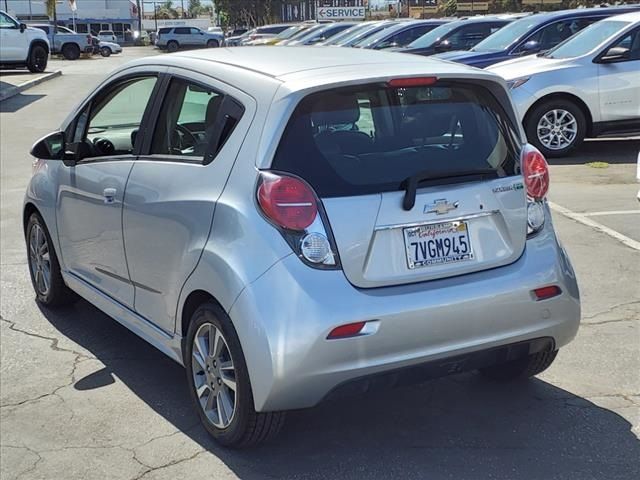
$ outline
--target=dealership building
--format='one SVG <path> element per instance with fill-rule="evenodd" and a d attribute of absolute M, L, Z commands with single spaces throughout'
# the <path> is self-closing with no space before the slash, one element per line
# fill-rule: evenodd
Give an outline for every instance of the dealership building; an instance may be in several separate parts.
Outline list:
<path fill-rule="evenodd" d="M 92 32 L 97 33 L 101 30 L 112 30 L 121 42 L 125 41 L 125 35 L 129 41 L 130 33 L 137 29 L 138 15 L 135 0 L 75 0 L 75 12 L 72 8 L 72 3 L 67 0 L 57 2 L 56 9 L 58 24 L 71 28 L 80 33 Z M 8 12 L 22 21 L 49 21 L 44 0 L 0 0 L 0 8 L 7 8 Z"/>

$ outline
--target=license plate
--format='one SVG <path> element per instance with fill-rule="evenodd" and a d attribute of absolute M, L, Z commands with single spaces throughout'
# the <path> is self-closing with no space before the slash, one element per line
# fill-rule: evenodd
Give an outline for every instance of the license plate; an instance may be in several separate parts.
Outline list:
<path fill-rule="evenodd" d="M 413 269 L 421 267 L 454 263 L 473 259 L 473 253 L 468 231 L 468 223 L 463 221 L 456 221 L 410 227 L 403 229 L 408 268 Z"/>

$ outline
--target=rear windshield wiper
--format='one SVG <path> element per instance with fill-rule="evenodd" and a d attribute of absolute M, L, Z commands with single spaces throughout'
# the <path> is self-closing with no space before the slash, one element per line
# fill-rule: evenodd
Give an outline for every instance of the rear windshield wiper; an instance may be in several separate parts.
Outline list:
<path fill-rule="evenodd" d="M 400 189 L 405 190 L 405 195 L 403 201 L 403 209 L 409 211 L 415 206 L 416 194 L 418 186 L 421 182 L 449 178 L 453 178 L 469 176 L 478 176 L 491 175 L 495 177 L 499 176 L 498 171 L 493 169 L 476 169 L 474 170 L 463 171 L 443 174 L 434 174 L 430 171 L 423 171 L 406 178 L 400 185 Z"/>

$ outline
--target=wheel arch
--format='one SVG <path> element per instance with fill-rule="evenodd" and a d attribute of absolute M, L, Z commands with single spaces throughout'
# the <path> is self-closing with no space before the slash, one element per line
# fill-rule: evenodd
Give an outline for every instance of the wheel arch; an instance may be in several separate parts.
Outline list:
<path fill-rule="evenodd" d="M 31 53 L 32 49 L 36 46 L 42 46 L 45 50 L 48 56 L 49 52 L 50 54 L 50 49 L 48 43 L 41 39 L 36 39 L 31 42 L 29 49 L 29 56 Z"/>
<path fill-rule="evenodd" d="M 33 213 L 36 213 L 42 217 L 42 216 L 37 207 L 32 202 L 28 202 L 24 205 L 23 212 L 23 231 L 26 235 L 27 226 L 30 218 Z"/>
<path fill-rule="evenodd" d="M 591 136 L 593 125 L 593 116 L 587 104 L 579 97 L 570 93 L 564 92 L 557 92 L 548 94 L 540 98 L 529 107 L 522 121 L 523 128 L 525 128 L 531 114 L 537 107 L 546 102 L 556 100 L 565 100 L 570 101 L 578 106 L 584 115 L 587 122 L 586 131 L 587 137 Z"/>

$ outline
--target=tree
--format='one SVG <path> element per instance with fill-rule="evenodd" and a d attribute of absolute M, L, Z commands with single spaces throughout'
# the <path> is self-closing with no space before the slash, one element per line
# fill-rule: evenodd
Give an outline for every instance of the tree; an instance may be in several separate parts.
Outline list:
<path fill-rule="evenodd" d="M 157 9 L 156 14 L 158 19 L 173 19 L 178 18 L 178 14 L 177 10 L 173 6 L 172 0 L 168 0 L 156 7 Z"/>
<path fill-rule="evenodd" d="M 187 9 L 189 17 L 194 18 L 200 15 L 205 13 L 207 9 L 202 4 L 201 0 L 189 0 L 188 8 Z"/>

